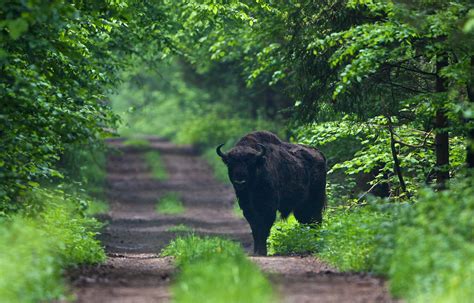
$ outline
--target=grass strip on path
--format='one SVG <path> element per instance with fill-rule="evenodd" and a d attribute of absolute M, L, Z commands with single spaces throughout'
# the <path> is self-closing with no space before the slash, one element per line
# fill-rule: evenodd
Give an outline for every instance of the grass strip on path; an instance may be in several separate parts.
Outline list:
<path fill-rule="evenodd" d="M 130 139 L 126 139 L 123 143 L 123 145 L 128 146 L 130 146 L 140 148 L 146 148 L 150 146 L 150 142 L 146 139 L 142 138 L 128 138 Z"/>
<path fill-rule="evenodd" d="M 167 232 L 172 232 L 189 233 L 193 232 L 193 229 L 190 227 L 184 224 L 180 224 L 172 226 L 167 229 Z"/>
<path fill-rule="evenodd" d="M 203 302 L 216 303 L 226 302 L 231 303 L 243 302 L 254 303 L 276 302 L 276 298 L 270 283 L 260 271 L 246 256 L 239 244 L 219 237 L 199 237 L 195 235 L 191 235 L 184 237 L 179 237 L 171 242 L 162 252 L 161 256 L 173 256 L 180 271 L 176 280 L 172 286 L 173 301 L 179 303 Z"/>
<path fill-rule="evenodd" d="M 161 214 L 179 214 L 184 212 L 186 210 L 185 209 L 178 193 L 170 192 L 161 197 L 156 205 L 156 211 Z"/>
<path fill-rule="evenodd" d="M 166 180 L 169 178 L 168 173 L 166 170 L 160 155 L 159 152 L 155 151 L 150 151 L 145 153 L 145 160 L 149 166 L 151 170 L 152 177 L 156 179 L 161 181 Z"/>

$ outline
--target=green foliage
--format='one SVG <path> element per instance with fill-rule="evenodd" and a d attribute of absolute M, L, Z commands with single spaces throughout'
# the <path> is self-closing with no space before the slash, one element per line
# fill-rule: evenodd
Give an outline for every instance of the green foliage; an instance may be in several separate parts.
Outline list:
<path fill-rule="evenodd" d="M 393 256 L 389 273 L 391 280 L 390 287 L 394 294 L 405 297 L 411 302 L 467 302 L 474 297 L 472 286 L 474 282 L 474 230 L 474 178 L 472 177 L 454 179 L 450 184 L 450 189 L 442 192 L 436 192 L 430 189 L 423 190 L 420 194 L 417 204 L 405 214 L 401 225 L 397 231 L 396 246 Z"/>
<path fill-rule="evenodd" d="M 368 207 L 363 207 L 352 210 L 337 210 L 327 213 L 325 217 L 321 229 L 321 249 L 317 256 L 343 271 L 373 271 L 378 265 L 377 249 L 385 249 L 380 245 L 380 241 L 383 240 L 387 233 L 391 231 L 388 224 L 393 218 L 392 214 L 375 210 Z"/>
<path fill-rule="evenodd" d="M 351 188 L 347 184 L 348 177 L 376 171 L 374 178 L 370 181 L 370 185 L 386 182 L 391 185 L 392 195 L 396 196 L 401 194 L 399 186 L 399 180 L 393 172 L 393 159 L 390 147 L 390 137 L 389 124 L 387 118 L 380 116 L 361 121 L 349 116 L 345 116 L 341 120 L 309 125 L 300 127 L 294 134 L 296 141 L 301 143 L 319 147 L 324 150 L 327 155 L 330 168 L 329 173 L 329 180 L 334 183 L 341 183 L 345 184 L 344 192 Z M 434 142 L 434 136 L 429 132 L 420 131 L 415 123 L 407 124 L 397 124 L 392 127 L 399 141 L 395 144 L 401 167 L 409 193 L 414 194 L 429 178 L 435 163 Z M 455 174 L 463 165 L 465 158 L 465 143 L 461 137 L 454 136 L 450 137 L 451 174 Z M 341 169 L 346 176 L 343 180 L 336 172 Z M 353 148 L 346 148 L 349 144 Z"/>
<path fill-rule="evenodd" d="M 221 158 L 216 154 L 216 151 L 215 146 L 214 148 L 210 148 L 204 151 L 203 156 L 204 158 L 207 162 L 212 168 L 213 169 L 214 177 L 221 182 L 230 184 L 227 167 L 223 162 Z"/>
<path fill-rule="evenodd" d="M 78 200 L 57 190 L 37 189 L 22 198 L 28 206 L 24 208 L 26 212 L 21 215 L 18 214 L 10 218 L 3 218 L 0 222 L 0 270 L 2 274 L 0 278 L 0 302 L 36 302 L 64 298 L 66 290 L 62 276 L 63 269 L 72 265 L 101 263 L 106 260 L 105 252 L 95 237 L 101 224 L 94 219 L 83 215 Z"/>
<path fill-rule="evenodd" d="M 156 210 L 158 213 L 165 214 L 179 214 L 184 212 L 185 211 L 185 207 L 184 207 L 179 194 L 178 193 L 170 192 L 161 197 L 156 205 Z"/>
<path fill-rule="evenodd" d="M 93 200 L 89 200 L 89 202 L 87 208 L 85 212 L 86 215 L 91 216 L 99 214 L 104 214 L 108 212 L 109 212 L 109 204 L 103 201 L 92 199 Z"/>
<path fill-rule="evenodd" d="M 0 211 L 8 212 L 17 210 L 19 204 L 14 202 L 21 192 L 35 187 L 39 179 L 62 177 L 55 166 L 67 145 L 71 143 L 88 144 L 110 135 L 110 127 L 114 126 L 118 118 L 110 109 L 106 101 L 106 95 L 118 81 L 118 71 L 125 67 L 131 54 L 152 51 L 155 55 L 164 48 L 166 31 L 159 21 L 164 15 L 159 5 L 153 6 L 135 1 L 97 1 L 93 3 L 84 3 L 80 1 L 30 1 L 22 2 L 6 0 L 1 2 L 0 21 L 0 68 L 2 76 L 0 80 L 0 122 L 1 126 L 0 145 Z M 145 33 L 152 41 L 143 42 Z"/>
<path fill-rule="evenodd" d="M 307 225 L 298 223 L 292 214 L 290 217 L 285 220 L 278 220 L 273 226 L 269 237 L 267 241 L 270 255 L 281 255 L 304 254 L 313 253 L 319 250 L 318 239 L 319 231 L 315 226 Z"/>
<path fill-rule="evenodd" d="M 60 261 L 51 247 L 57 247 L 58 243 L 56 239 L 48 237 L 39 223 L 31 219 L 27 218 L 16 217 L 9 222 L 5 221 L 0 223 L 0 246 L 2 249 L 0 252 L 0 270 L 2 273 L 0 277 L 0 301 L 4 302 L 21 303 L 32 303 L 60 298 L 63 296 L 65 289 L 61 273 Z"/>
<path fill-rule="evenodd" d="M 84 216 L 83 212 L 82 201 L 74 196 L 68 195 L 60 191 L 38 189 L 26 197 L 29 205 L 42 205 L 42 209 L 38 212 L 33 210 L 31 213 L 40 222 L 45 233 L 58 241 L 58 245 L 55 249 L 55 253 L 60 257 L 64 265 L 71 265 L 85 263 L 99 263 L 105 261 L 105 253 L 99 241 L 95 239 L 97 232 L 103 225 L 94 218 Z M 89 202 L 90 201 L 86 201 L 86 207 Z"/>
<path fill-rule="evenodd" d="M 105 199 L 104 191 L 106 179 L 106 154 L 108 151 L 104 144 L 98 143 L 88 145 L 68 144 L 61 156 L 61 160 L 57 165 L 58 169 L 64 177 L 61 181 L 63 187 L 67 187 L 68 191 L 75 192 L 76 195 L 82 195 L 91 196 L 98 199 Z"/>
<path fill-rule="evenodd" d="M 306 229 L 294 220 L 276 222 L 269 239 L 270 251 L 277 254 L 285 254 L 310 252 L 317 253 L 318 257 L 343 271 L 366 271 L 384 275 L 390 278 L 390 286 L 393 293 L 406 299 L 410 302 L 467 302 L 472 295 L 474 248 L 472 241 L 474 228 L 472 219 L 474 211 L 473 177 L 461 176 L 451 181 L 449 190 L 437 192 L 431 189 L 421 191 L 414 204 L 383 203 L 377 199 L 362 207 L 330 209 L 326 212 L 322 226 L 317 230 Z"/>
<path fill-rule="evenodd" d="M 185 143 L 198 144 L 207 147 L 214 147 L 222 143 L 233 143 L 232 141 L 237 139 L 249 132 L 262 129 L 271 130 L 275 128 L 275 125 L 269 122 L 262 120 L 256 120 L 237 118 L 229 118 L 225 119 L 221 113 L 215 112 L 210 113 L 195 117 L 184 124 L 182 130 L 176 137 L 177 142 Z"/>
<path fill-rule="evenodd" d="M 245 253 L 237 243 L 217 237 L 207 237 L 203 238 L 193 235 L 179 237 L 171 242 L 162 252 L 162 256 L 173 256 L 177 264 L 181 269 L 176 282 L 172 287 L 173 299 L 180 303 L 201 301 L 210 302 L 273 302 L 275 298 L 270 283 L 252 262 L 248 260 Z M 216 287 L 216 285 L 225 285 L 225 287 Z"/>
<path fill-rule="evenodd" d="M 145 160 L 150 168 L 151 169 L 151 173 L 154 178 L 158 180 L 164 180 L 168 179 L 168 174 L 165 168 L 159 152 L 155 151 L 150 151 L 145 153 Z"/>

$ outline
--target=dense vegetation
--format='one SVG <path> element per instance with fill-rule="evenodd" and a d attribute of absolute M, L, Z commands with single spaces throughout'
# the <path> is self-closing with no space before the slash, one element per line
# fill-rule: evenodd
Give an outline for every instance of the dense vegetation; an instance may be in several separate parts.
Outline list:
<path fill-rule="evenodd" d="M 87 201 L 102 198 L 104 148 L 101 141 L 112 134 L 116 126 L 123 135 L 152 134 L 199 146 L 223 180 L 226 172 L 212 150 L 220 142 L 228 147 L 247 131 L 266 128 L 289 140 L 319 147 L 327 155 L 330 168 L 326 220 L 319 232 L 291 221 L 278 223 L 269 243 L 275 253 L 316 253 L 341 269 L 373 271 L 390 277 L 393 293 L 415 301 L 457 301 L 468 297 L 474 259 L 472 217 L 474 213 L 472 187 L 474 160 L 474 9 L 472 1 L 405 0 L 261 1 L 162 1 L 156 4 L 139 1 L 16 1 L 2 0 L 0 14 L 0 225 L 3 242 L 14 236 L 19 246 L 1 252 L 0 268 L 14 251 L 36 251 L 45 258 L 32 265 L 39 281 L 58 281 L 62 267 L 85 262 L 100 262 L 104 257 L 93 238 L 96 222 L 87 216 Z M 24 293 L 28 298 L 18 298 L 4 278 L 0 278 L 0 300 L 30 302 L 61 296 L 63 291 L 47 284 Z M 72 247 L 94 247 L 92 255 L 84 255 L 69 246 L 73 238 L 61 237 L 55 245 L 40 241 L 36 234 L 74 235 L 73 231 L 91 240 Z M 145 141 L 133 137 L 127 144 L 138 146 Z M 156 178 L 166 178 L 161 167 L 155 167 Z M 47 267 L 53 278 L 41 277 Z M 149 154 L 149 160 L 158 164 L 157 155 Z M 78 225 L 60 224 L 70 219 Z M 299 237 L 308 241 L 288 242 Z M 27 279 L 28 285 L 40 285 Z M 59 255 L 60 263 L 51 260 Z"/>

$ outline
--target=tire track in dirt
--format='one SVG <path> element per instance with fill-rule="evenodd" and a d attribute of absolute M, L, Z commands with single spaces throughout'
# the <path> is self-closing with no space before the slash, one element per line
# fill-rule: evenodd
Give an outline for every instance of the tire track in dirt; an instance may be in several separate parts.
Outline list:
<path fill-rule="evenodd" d="M 108 157 L 107 172 L 107 197 L 111 208 L 109 214 L 103 218 L 109 222 L 100 238 L 105 246 L 108 256 L 106 264 L 73 270 L 69 274 L 77 302 L 100 303 L 117 302 L 121 303 L 170 302 L 169 288 L 171 280 L 175 272 L 171 259 L 159 257 L 158 252 L 180 233 L 167 231 L 171 227 L 182 223 L 193 229 L 199 235 L 223 236 L 240 242 L 247 251 L 251 250 L 252 239 L 249 228 L 244 219 L 238 218 L 232 213 L 232 203 L 235 197 L 232 188 L 215 180 L 211 169 L 190 146 L 178 146 L 157 138 L 149 138 L 150 146 L 147 150 L 124 146 L 121 139 L 110 140 L 108 144 L 118 150 Z M 312 257 L 250 257 L 271 279 L 283 302 L 393 302 L 387 292 L 383 280 L 367 275 L 339 273 Z M 165 215 L 157 214 L 154 209 L 158 198 L 168 192 L 177 192 L 181 195 L 186 211 L 178 215 Z M 170 177 L 164 181 L 154 180 L 144 159 L 144 152 L 150 150 L 158 150 Z"/>

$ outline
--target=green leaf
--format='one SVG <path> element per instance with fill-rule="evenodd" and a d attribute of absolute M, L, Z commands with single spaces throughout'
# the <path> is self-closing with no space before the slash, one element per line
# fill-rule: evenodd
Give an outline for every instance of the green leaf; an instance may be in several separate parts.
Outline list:
<path fill-rule="evenodd" d="M 13 40 L 17 40 L 22 34 L 28 30 L 28 24 L 24 19 L 20 18 L 13 20 L 9 20 L 7 25 L 9 32 L 10 36 Z"/>

